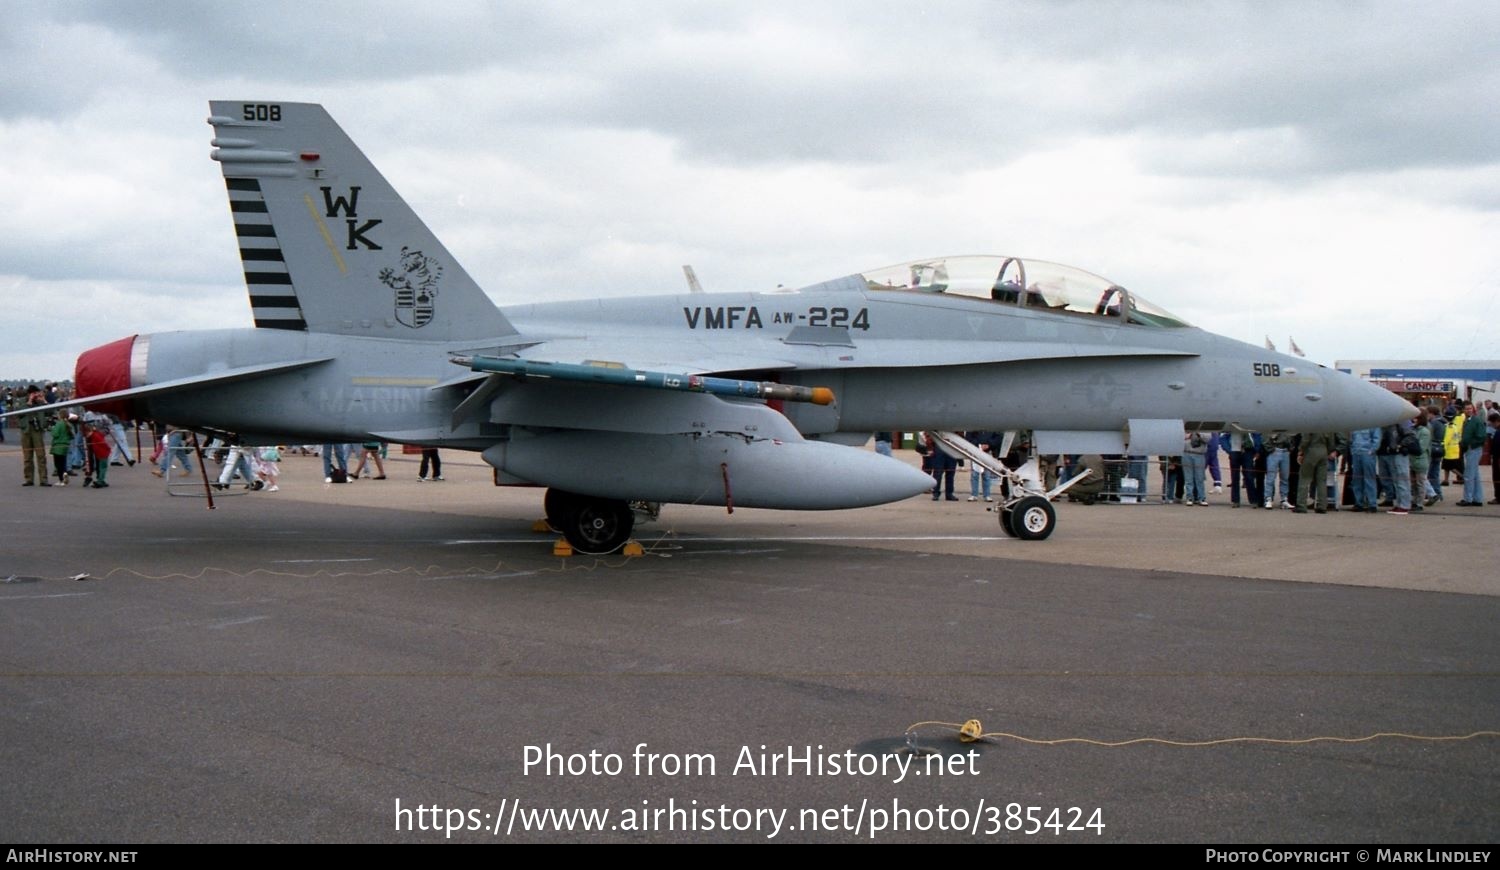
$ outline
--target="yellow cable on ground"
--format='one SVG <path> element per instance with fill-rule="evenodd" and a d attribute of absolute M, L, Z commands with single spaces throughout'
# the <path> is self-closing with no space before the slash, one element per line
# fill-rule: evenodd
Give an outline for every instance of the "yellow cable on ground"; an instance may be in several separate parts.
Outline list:
<path fill-rule="evenodd" d="M 1049 746 L 1068 744 L 1081 744 L 1104 747 L 1121 747 L 1142 744 L 1155 744 L 1179 747 L 1204 747 L 1240 743 L 1258 743 L 1282 745 L 1302 745 L 1318 743 L 1334 743 L 1351 744 L 1375 741 L 1379 739 L 1401 739 L 1431 742 L 1466 741 L 1481 737 L 1500 737 L 1500 731 L 1482 730 L 1462 735 L 1420 735 L 1401 732 L 1381 732 L 1359 737 L 1320 736 L 1293 739 L 1252 736 L 1241 736 L 1199 741 L 1188 741 L 1154 737 L 1143 737 L 1117 741 L 1108 741 L 1077 737 L 1048 739 L 1034 738 L 1007 732 L 983 732 L 979 720 L 972 719 L 962 723 L 935 721 L 916 722 L 905 730 L 910 739 L 916 730 L 923 727 L 942 727 L 955 730 L 961 742 L 968 743 L 980 740 L 1006 739 L 1027 744 Z"/>

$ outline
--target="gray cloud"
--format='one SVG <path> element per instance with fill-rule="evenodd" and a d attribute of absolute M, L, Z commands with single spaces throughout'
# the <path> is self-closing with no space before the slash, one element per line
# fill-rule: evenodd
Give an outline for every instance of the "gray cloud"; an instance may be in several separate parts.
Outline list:
<path fill-rule="evenodd" d="M 1178 166 L 1289 177 L 1383 167 L 1462 165 L 1489 162 L 1499 126 L 1500 72 L 1492 49 L 1500 5 L 1432 3 L 1416 15 L 1406 2 L 1234 3 L 957 2 L 914 8 L 910 4 L 846 2 L 729 7 L 694 4 L 454 4 L 261 2 L 250 8 L 176 0 L 27 5 L 0 44 L 22 59 L 0 78 L 0 114 L 62 115 L 110 97 L 121 78 L 167 77 L 187 88 L 233 83 L 327 102 L 330 93 L 378 103 L 409 89 L 446 91 L 440 125 L 481 124 L 521 130 L 536 124 L 645 130 L 672 138 L 693 159 L 729 163 L 946 161 L 954 168 L 1001 164 L 1031 150 L 1089 135 L 1144 135 L 1168 146 L 1145 159 L 1162 173 Z M 1290 130 L 1291 151 L 1199 152 L 1199 140 L 1212 134 Z"/>

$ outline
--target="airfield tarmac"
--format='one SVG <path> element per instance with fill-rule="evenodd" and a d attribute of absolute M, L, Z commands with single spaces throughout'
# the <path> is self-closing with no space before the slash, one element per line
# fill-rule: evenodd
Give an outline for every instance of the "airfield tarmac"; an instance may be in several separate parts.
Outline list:
<path fill-rule="evenodd" d="M 660 521 L 636 526 L 648 555 L 632 558 L 553 557 L 551 536 L 532 533 L 541 491 L 493 487 L 477 459 L 445 452 L 445 483 L 417 483 L 414 457 L 391 457 L 388 480 L 326 487 L 316 457 L 284 461 L 281 492 L 224 496 L 210 512 L 199 495 L 172 496 L 143 467 L 112 469 L 109 490 L 19 488 L 19 451 L 0 445 L 0 556 L 0 795 L 11 842 L 386 841 L 463 841 L 870 841 L 896 841 L 1492 843 L 1500 838 L 1500 736 L 1434 741 L 1389 736 L 1355 743 L 1033 744 L 1007 737 L 963 747 L 932 726 L 919 733 L 948 765 L 896 780 L 910 723 L 978 718 L 986 729 L 1039 739 L 1359 738 L 1382 732 L 1453 738 L 1500 729 L 1500 585 L 1494 569 L 1500 507 L 1432 509 L 1422 516 L 1312 514 L 1204 507 L 1059 505 L 1059 530 L 1045 543 L 1006 539 L 982 504 L 914 500 L 867 510 L 805 513 L 667 506 Z M 608 809 L 599 831 L 565 830 L 556 816 L 527 831 L 534 812 Z M 578 773 L 524 764 L 547 745 Z M 789 750 L 823 769 L 762 767 Z M 846 774 L 829 765 L 884 764 L 878 772 Z"/>

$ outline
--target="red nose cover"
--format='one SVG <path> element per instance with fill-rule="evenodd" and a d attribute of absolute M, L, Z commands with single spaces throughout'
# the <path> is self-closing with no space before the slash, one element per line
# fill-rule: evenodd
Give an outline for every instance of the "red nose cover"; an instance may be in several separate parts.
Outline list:
<path fill-rule="evenodd" d="M 99 395 L 130 388 L 130 369 L 132 352 L 135 335 L 82 352 L 77 359 L 74 378 L 77 398 Z M 85 405 L 89 409 L 129 419 L 134 417 L 130 401 L 124 400 Z"/>

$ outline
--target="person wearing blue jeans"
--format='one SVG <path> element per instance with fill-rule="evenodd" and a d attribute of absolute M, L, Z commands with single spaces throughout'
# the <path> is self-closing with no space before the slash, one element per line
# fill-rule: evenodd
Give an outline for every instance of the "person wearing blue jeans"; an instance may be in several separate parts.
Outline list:
<path fill-rule="evenodd" d="M 1380 481 L 1391 497 L 1391 508 L 1386 513 L 1397 515 L 1408 515 L 1412 504 L 1411 499 L 1409 455 L 1403 452 L 1401 446 L 1404 434 L 1410 430 L 1410 421 L 1383 427 L 1381 431 L 1381 442 L 1377 452 L 1377 457 Z"/>
<path fill-rule="evenodd" d="M 74 428 L 76 429 L 68 450 L 66 462 L 70 475 L 78 470 L 87 468 L 88 460 L 84 425 L 79 425 Z"/>
<path fill-rule="evenodd" d="M 1459 444 L 1464 467 L 1463 500 L 1457 502 L 1457 506 L 1476 507 L 1484 503 L 1483 485 L 1479 470 L 1480 461 L 1487 436 L 1485 421 L 1480 415 L 1472 402 L 1466 402 L 1464 406 L 1465 421 L 1461 431 Z"/>
<path fill-rule="evenodd" d="M 1442 468 L 1447 421 L 1444 417 L 1441 410 L 1435 403 L 1428 407 L 1429 425 L 1431 436 L 1432 455 L 1429 465 L 1427 491 L 1432 494 L 1427 502 L 1431 504 L 1444 500 L 1441 484 Z"/>
<path fill-rule="evenodd" d="M 321 449 L 325 482 L 332 482 L 332 470 L 335 464 L 347 474 L 347 443 L 324 443 Z"/>
<path fill-rule="evenodd" d="M 1270 509 L 1278 506 L 1278 490 L 1280 495 L 1280 504 L 1289 508 L 1293 496 L 1289 491 L 1290 460 L 1289 441 L 1285 435 L 1277 434 L 1265 438 L 1267 456 L 1266 475 L 1264 484 L 1265 508 Z"/>
<path fill-rule="evenodd" d="M 995 478 L 994 474 L 976 463 L 969 461 L 969 477 L 971 494 L 968 500 L 972 502 L 978 501 L 981 496 L 981 488 L 984 502 L 992 502 L 992 485 Z M 982 450 L 986 450 L 991 440 L 991 433 L 984 431 L 966 431 L 963 436 L 969 441 Z"/>
<path fill-rule="evenodd" d="M 992 494 L 992 484 L 995 478 L 994 474 L 986 469 L 981 468 L 977 463 L 970 462 L 970 469 L 969 473 L 971 494 L 968 501 L 978 501 L 981 496 L 981 487 L 983 501 L 988 502 L 993 501 Z"/>
<path fill-rule="evenodd" d="M 1377 473 L 1377 464 L 1375 452 L 1380 442 L 1380 430 L 1376 428 L 1353 431 L 1350 441 L 1350 458 L 1352 469 L 1352 488 L 1356 511 L 1376 513 L 1377 495 L 1376 479 Z"/>
<path fill-rule="evenodd" d="M 181 429 L 169 429 L 166 446 L 162 451 L 159 459 L 158 468 L 155 472 L 156 476 L 163 477 L 169 475 L 172 467 L 175 463 L 180 463 L 185 474 L 191 474 L 191 467 L 188 460 L 189 450 L 184 441 L 184 436 Z"/>
<path fill-rule="evenodd" d="M 1182 462 L 1182 471 L 1185 478 L 1184 503 L 1190 505 L 1207 505 L 1204 476 L 1206 465 L 1206 456 L 1208 442 L 1201 433 L 1194 432 L 1188 437 L 1183 449 Z"/>

